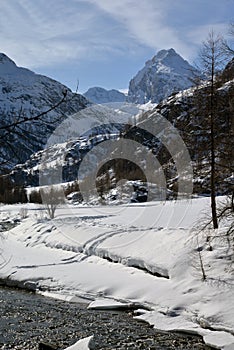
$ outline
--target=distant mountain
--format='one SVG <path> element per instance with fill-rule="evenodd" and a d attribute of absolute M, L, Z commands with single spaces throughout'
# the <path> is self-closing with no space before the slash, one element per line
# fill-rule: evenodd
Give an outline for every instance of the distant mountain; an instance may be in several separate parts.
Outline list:
<path fill-rule="evenodd" d="M 107 90 L 101 87 L 91 87 L 93 88 L 89 88 L 88 91 L 83 94 L 88 100 L 94 103 L 100 104 L 118 102 L 125 102 L 126 100 L 126 95 L 115 89 Z"/>
<path fill-rule="evenodd" d="M 186 89 L 192 86 L 192 79 L 194 76 L 194 72 L 199 72 L 185 60 L 172 48 L 171 49 L 159 51 L 152 59 L 147 61 L 143 69 L 142 69 L 130 80 L 128 94 L 127 96 L 119 91 L 114 89 L 110 90 L 107 90 L 101 87 L 93 87 L 89 89 L 83 95 L 90 101 L 94 103 L 99 104 L 118 102 L 125 102 L 126 100 L 131 103 L 144 104 L 148 102 L 157 103 L 168 97 L 173 93 Z"/>
<path fill-rule="evenodd" d="M 150 101 L 153 103 L 157 103 L 166 98 L 175 92 L 186 89 L 192 86 L 191 79 L 195 70 L 196 69 L 192 66 L 178 54 L 173 48 L 166 50 L 161 50 L 150 60 L 146 62 L 144 68 L 139 71 L 134 78 L 129 82 L 128 102 L 143 104 Z"/>
<path fill-rule="evenodd" d="M 53 131 L 61 120 L 67 116 L 75 113 L 84 108 L 90 104 L 82 95 L 74 93 L 64 85 L 50 78 L 35 73 L 27 69 L 19 67 L 8 57 L 4 53 L 0 53 L 0 144 L 1 150 L 0 159 L 1 171 L 3 162 L 6 169 L 11 167 L 20 162 L 25 162 L 33 152 L 40 150 L 46 142 L 48 137 Z M 65 93 L 67 93 L 66 100 L 55 109 L 50 112 L 43 117 L 43 123 L 39 120 L 23 123 L 14 135 L 6 134 L 2 127 L 8 125 L 17 120 L 24 118 L 30 118 L 39 114 L 47 110 L 62 100 Z"/>

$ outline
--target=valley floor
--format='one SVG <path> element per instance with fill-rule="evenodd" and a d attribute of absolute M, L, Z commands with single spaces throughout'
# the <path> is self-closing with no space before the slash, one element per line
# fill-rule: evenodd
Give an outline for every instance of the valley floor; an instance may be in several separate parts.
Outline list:
<path fill-rule="evenodd" d="M 10 285 L 18 285 L 52 297 L 74 302 L 86 299 L 90 308 L 108 308 L 133 306 L 137 309 L 135 317 L 143 319 L 161 330 L 181 330 L 202 335 L 205 343 L 219 349 L 234 350 L 234 285 L 230 257 L 232 253 L 224 236 L 225 228 L 217 230 L 199 230 L 204 216 L 210 209 L 209 198 L 199 198 L 188 201 L 152 202 L 141 204 L 136 204 L 113 206 L 77 206 L 67 205 L 57 209 L 55 219 L 49 221 L 42 206 L 30 205 L 0 205 L 0 219 L 2 223 L 1 244 L 1 261 L 0 278 Z M 202 280 L 200 257 L 204 266 L 206 281 Z M 7 225 L 15 225 L 12 229 L 6 230 Z"/>

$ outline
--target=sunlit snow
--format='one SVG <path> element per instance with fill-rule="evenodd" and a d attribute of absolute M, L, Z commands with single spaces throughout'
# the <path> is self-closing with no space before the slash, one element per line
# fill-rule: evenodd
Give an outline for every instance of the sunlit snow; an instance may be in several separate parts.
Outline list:
<path fill-rule="evenodd" d="M 0 221 L 10 221 L 18 219 L 17 225 L 13 229 L 1 233 L 1 260 L 0 278 L 6 280 L 8 284 L 14 284 L 33 289 L 45 295 L 75 302 L 83 300 L 90 304 L 90 308 L 112 308 L 135 305 L 137 318 L 144 319 L 158 329 L 167 330 L 181 330 L 202 335 L 206 343 L 218 348 L 229 349 L 234 346 L 234 321 L 233 314 L 234 296 L 228 245 L 224 237 L 225 227 L 215 231 L 200 230 L 203 216 L 210 210 L 210 198 L 200 198 L 187 201 L 153 202 L 114 206 L 76 206 L 68 204 L 57 209 L 55 219 L 48 220 L 42 206 L 36 205 L 0 205 Z M 203 282 L 198 251 L 201 253 L 207 278 Z M 26 219 L 21 213 L 24 208 L 28 210 Z M 212 251 L 207 241 L 207 236 L 211 237 Z"/>

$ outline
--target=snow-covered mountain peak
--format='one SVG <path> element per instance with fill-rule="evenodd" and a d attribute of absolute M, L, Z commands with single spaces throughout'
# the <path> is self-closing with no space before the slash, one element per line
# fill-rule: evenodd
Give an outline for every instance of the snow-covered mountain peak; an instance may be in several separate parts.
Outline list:
<path fill-rule="evenodd" d="M 146 62 L 144 68 L 140 70 L 130 82 L 129 87 L 129 101 L 136 103 L 145 103 L 149 101 L 157 103 L 171 94 L 176 91 L 183 90 L 191 86 L 192 73 L 195 69 L 172 48 L 168 50 L 164 49 L 160 51 L 151 59 Z"/>
<path fill-rule="evenodd" d="M 0 52 L 0 64 L 4 64 L 9 63 L 15 65 L 14 61 L 11 60 L 8 56 L 3 53 Z"/>
<path fill-rule="evenodd" d="M 119 91 L 114 89 L 108 90 L 105 89 L 101 87 L 91 87 L 93 88 L 89 88 L 87 92 L 84 93 L 84 96 L 89 100 L 94 103 L 101 104 L 105 103 L 120 102 L 124 102 L 126 101 L 126 97 L 125 94 L 124 94 Z"/>
<path fill-rule="evenodd" d="M 166 50 L 162 50 L 158 52 L 158 54 L 153 57 L 152 61 L 153 65 L 158 66 L 159 69 L 161 65 L 165 67 L 165 68 L 169 68 L 171 72 L 172 71 L 181 72 L 181 74 L 185 74 L 187 69 L 191 71 L 191 67 L 188 62 L 181 57 L 175 50 L 171 48 L 172 49 Z"/>
<path fill-rule="evenodd" d="M 1 81 L 9 82 L 11 84 L 15 83 L 14 84 L 16 85 L 21 84 L 25 87 L 31 88 L 34 83 L 39 80 L 39 77 L 45 78 L 42 76 L 38 75 L 26 68 L 20 67 L 17 66 L 14 61 L 10 59 L 6 54 L 0 53 L 0 77 Z"/>
<path fill-rule="evenodd" d="M 149 62 L 153 62 L 159 60 L 163 60 L 169 56 L 170 57 L 172 57 L 178 55 L 174 49 L 172 48 L 170 49 L 163 49 L 158 52 L 152 59 L 152 60 L 147 61 Z"/>
<path fill-rule="evenodd" d="M 8 56 L 3 53 L 0 53 L 0 75 L 1 77 L 5 77 L 10 75 L 12 79 L 13 79 L 17 80 L 20 75 L 33 75 L 36 74 L 26 68 L 18 67 L 13 60 L 11 60 Z"/>
<path fill-rule="evenodd" d="M 8 73 L 12 72 L 10 71 L 14 71 L 18 68 L 17 67 L 14 61 L 9 58 L 8 56 L 3 53 L 0 53 L 0 71 L 1 75 Z"/>

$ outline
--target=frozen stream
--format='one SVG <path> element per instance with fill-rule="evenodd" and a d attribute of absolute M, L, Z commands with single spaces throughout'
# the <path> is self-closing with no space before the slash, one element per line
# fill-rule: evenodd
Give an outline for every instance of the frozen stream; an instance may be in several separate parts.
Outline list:
<path fill-rule="evenodd" d="M 166 333 L 158 332 L 145 323 L 133 319 L 131 311 L 103 311 L 87 310 L 85 304 L 69 303 L 47 298 L 27 292 L 15 289 L 4 288 L 0 287 L 0 310 L 1 314 L 0 329 L 0 349 L 9 349 L 32 350 L 39 349 L 39 343 L 42 342 L 53 344 L 55 349 L 59 350 L 65 348 L 80 339 L 94 334 L 94 337 L 90 349 L 107 349 L 111 350 L 118 349 L 141 349 L 146 350 L 151 349 L 166 350 L 168 349 L 207 350 L 212 348 L 204 345 L 200 337 L 194 336 L 187 336 L 176 333 Z"/>

